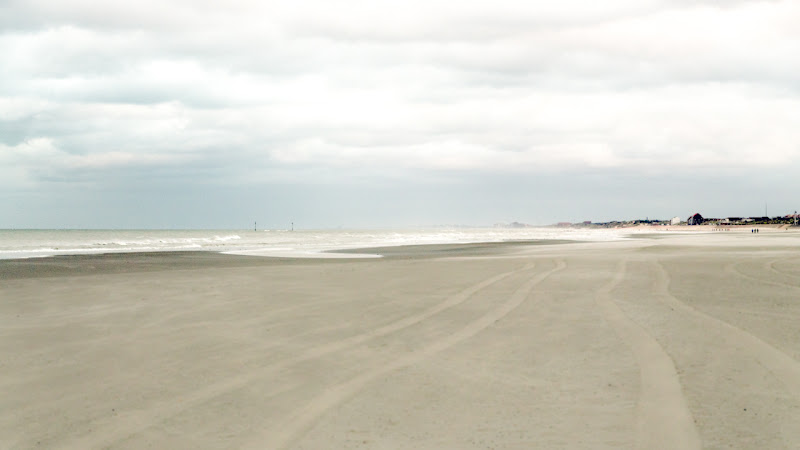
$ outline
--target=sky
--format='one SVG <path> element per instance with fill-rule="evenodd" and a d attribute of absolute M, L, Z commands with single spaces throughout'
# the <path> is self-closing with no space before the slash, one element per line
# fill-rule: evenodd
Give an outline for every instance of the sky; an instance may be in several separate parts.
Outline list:
<path fill-rule="evenodd" d="M 694 212 L 713 217 L 783 215 L 799 210 L 800 123 L 800 1 L 699 0 L 427 1 L 343 0 L 250 1 L 164 0 L 0 0 L 0 228 L 250 228 L 256 220 L 262 228 L 352 228 L 490 224 L 516 221 L 540 225 L 568 221 L 687 217 Z"/>

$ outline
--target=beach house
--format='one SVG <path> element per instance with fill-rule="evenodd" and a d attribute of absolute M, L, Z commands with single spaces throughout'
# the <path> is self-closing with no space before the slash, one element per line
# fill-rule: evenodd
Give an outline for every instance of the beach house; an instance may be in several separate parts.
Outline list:
<path fill-rule="evenodd" d="M 693 214 L 695 215 L 690 216 L 687 220 L 687 224 L 690 225 L 699 225 L 703 223 L 705 219 L 698 213 Z"/>

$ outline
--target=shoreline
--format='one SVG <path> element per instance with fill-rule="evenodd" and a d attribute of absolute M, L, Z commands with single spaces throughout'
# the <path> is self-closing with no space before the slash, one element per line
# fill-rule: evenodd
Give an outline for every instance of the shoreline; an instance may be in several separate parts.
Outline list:
<path fill-rule="evenodd" d="M 533 241 L 522 241 L 440 244 L 427 244 L 388 246 L 333 250 L 321 253 L 298 256 L 273 254 L 251 254 L 205 250 L 117 252 L 68 255 L 57 255 L 32 258 L 0 259 L 0 279 L 7 280 L 29 278 L 141 272 L 157 272 L 163 270 L 180 270 L 210 268 L 254 267 L 278 265 L 312 263 L 330 263 L 381 259 L 410 258 L 435 258 L 455 255 L 464 256 L 478 256 L 490 254 L 507 254 L 509 250 L 541 245 L 556 245 L 581 242 L 562 240 L 537 240 Z"/>
<path fill-rule="evenodd" d="M 95 273 L 151 272 L 168 269 L 172 270 L 223 267 L 267 266 L 277 264 L 296 264 L 305 261 L 319 262 L 352 261 L 405 258 L 440 258 L 452 256 L 501 256 L 542 246 L 578 245 L 582 248 L 591 247 L 672 236 L 676 238 L 702 235 L 711 236 L 724 236 L 728 230 L 722 229 L 717 230 L 695 226 L 674 229 L 659 229 L 660 227 L 643 226 L 629 228 L 630 233 L 622 233 L 618 240 L 604 241 L 557 239 L 546 239 L 451 243 L 407 244 L 324 250 L 316 252 L 284 252 L 264 250 L 242 251 L 190 250 L 150 251 L 116 251 L 101 253 L 64 254 L 44 256 L 0 259 L 0 279 L 33 278 L 41 276 L 65 276 Z M 773 237 L 786 236 L 800 236 L 800 229 L 766 230 L 765 236 Z M 744 236 L 748 230 L 740 229 L 731 230 L 731 236 Z M 713 242 L 681 242 L 685 245 L 712 245 Z"/>
<path fill-rule="evenodd" d="M 441 243 L 494 242 L 513 240 L 559 239 L 600 240 L 613 239 L 615 233 L 606 231 L 562 231 L 542 228 L 519 230 L 488 228 L 463 229 L 443 228 L 439 229 L 387 230 L 318 230 L 277 233 L 271 233 L 252 230 L 210 230 L 206 231 L 188 230 L 138 230 L 18 231 L 0 231 L 0 259 L 14 259 L 68 255 L 82 255 L 114 253 L 176 251 L 212 251 L 283 257 L 313 256 L 330 250 Z"/>
<path fill-rule="evenodd" d="M 643 232 L 660 233 L 707 233 L 723 231 L 749 231 L 757 227 L 762 232 L 793 232 L 796 228 L 783 225 L 713 227 L 708 225 L 692 226 L 664 226 L 639 225 L 619 228 L 576 227 L 566 228 L 548 227 L 525 229 L 483 229 L 475 233 L 449 229 L 424 231 L 420 234 L 415 231 L 381 232 L 377 234 L 367 231 L 337 231 L 284 233 L 277 238 L 269 233 L 237 230 L 180 231 L 170 230 L 107 230 L 93 231 L 79 230 L 76 236 L 70 231 L 45 231 L 45 234 L 10 231 L 0 239 L 0 260 L 44 258 L 62 255 L 91 255 L 117 253 L 205 251 L 256 256 L 330 258 L 353 254 L 353 249 L 362 249 L 417 245 L 462 244 L 466 243 L 477 244 L 536 241 L 542 240 L 559 242 L 568 240 L 580 242 L 610 241 L 627 239 Z"/>

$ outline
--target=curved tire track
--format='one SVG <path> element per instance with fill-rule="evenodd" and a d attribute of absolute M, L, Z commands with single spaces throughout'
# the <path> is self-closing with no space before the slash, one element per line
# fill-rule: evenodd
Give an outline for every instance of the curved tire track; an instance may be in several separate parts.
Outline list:
<path fill-rule="evenodd" d="M 565 268 L 567 263 L 559 260 L 554 268 L 538 275 L 526 282 L 515 291 L 507 301 L 475 320 L 456 332 L 437 340 L 422 348 L 397 359 L 388 364 L 377 365 L 363 371 L 360 375 L 331 387 L 310 403 L 290 416 L 279 426 L 264 433 L 244 446 L 244 448 L 260 449 L 265 448 L 284 448 L 295 442 L 305 434 L 324 413 L 357 393 L 376 378 L 391 372 L 416 364 L 477 334 L 505 316 L 525 301 L 535 286 L 551 275 Z"/>
<path fill-rule="evenodd" d="M 514 274 L 534 268 L 536 264 L 528 264 L 524 267 L 497 275 L 467 288 L 424 311 L 387 324 L 373 330 L 313 348 L 303 353 L 254 371 L 246 372 L 234 377 L 230 377 L 179 397 L 162 401 L 146 409 L 133 412 L 120 412 L 115 423 L 128 422 L 122 429 L 111 427 L 61 443 L 58 448 L 92 448 L 112 446 L 116 442 L 125 440 L 150 427 L 182 412 L 201 405 L 229 392 L 236 390 L 268 374 L 279 371 L 297 364 L 356 346 L 372 339 L 398 331 L 416 324 L 438 313 L 462 303 L 478 292 Z M 297 387 L 293 385 L 268 393 L 268 398 Z"/>
<path fill-rule="evenodd" d="M 666 448 L 697 449 L 702 448 L 700 437 L 682 391 L 682 386 L 672 359 L 664 350 L 655 338 L 628 317 L 611 297 L 612 290 L 624 280 L 627 269 L 627 262 L 622 260 L 614 277 L 597 292 L 596 302 L 606 321 L 618 336 L 622 340 L 631 348 L 640 370 L 641 390 L 638 405 L 637 448 L 647 449 Z"/>
<path fill-rule="evenodd" d="M 773 272 L 782 276 L 791 278 L 796 280 L 800 280 L 800 275 L 785 272 L 776 268 L 775 265 L 779 260 L 775 260 L 768 262 L 765 266 L 769 271 Z"/>
<path fill-rule="evenodd" d="M 791 288 L 800 290 L 800 286 L 783 282 L 766 280 L 744 273 L 736 268 L 737 264 L 733 263 L 726 266 L 725 270 L 730 273 L 745 279 L 753 281 L 757 283 Z M 775 271 L 777 273 L 781 272 Z"/>
<path fill-rule="evenodd" d="M 777 377 L 796 398 L 800 399 L 800 363 L 789 355 L 767 343 L 751 333 L 703 312 L 681 301 L 669 293 L 670 276 L 668 272 L 660 261 L 656 261 L 659 271 L 659 277 L 658 290 L 664 295 L 660 296 L 666 304 L 724 332 L 741 347 Z"/>

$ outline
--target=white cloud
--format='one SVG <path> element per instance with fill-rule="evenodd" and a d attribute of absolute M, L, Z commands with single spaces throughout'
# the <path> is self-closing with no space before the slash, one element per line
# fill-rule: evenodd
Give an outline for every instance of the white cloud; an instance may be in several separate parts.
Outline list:
<path fill-rule="evenodd" d="M 57 170 L 170 165 L 179 160 L 214 166 L 225 152 L 227 169 L 219 177 L 258 172 L 274 164 L 291 167 L 368 168 L 376 173 L 403 169 L 474 170 L 509 172 L 599 168 L 639 170 L 666 170 L 796 166 L 798 161 L 800 84 L 795 79 L 800 67 L 799 7 L 793 2 L 694 3 L 660 1 L 568 2 L 468 1 L 457 4 L 443 1 L 251 2 L 95 2 L 74 0 L 69 2 L 13 1 L 5 9 L 18 22 L 0 37 L 0 129 L 10 130 L 3 152 L 20 156 L 25 144 L 44 142 L 73 159 L 55 166 L 51 156 L 30 157 L 26 163 Z"/>

